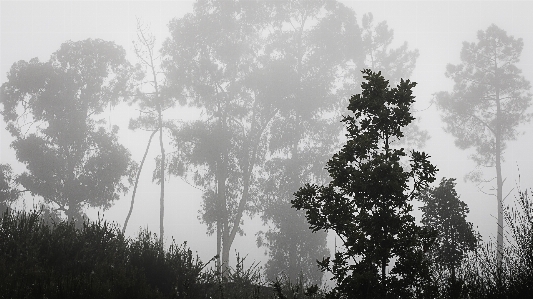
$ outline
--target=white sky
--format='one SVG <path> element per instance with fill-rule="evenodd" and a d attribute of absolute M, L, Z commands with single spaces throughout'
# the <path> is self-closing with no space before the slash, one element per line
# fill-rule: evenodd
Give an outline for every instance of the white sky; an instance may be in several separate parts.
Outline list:
<path fill-rule="evenodd" d="M 462 178 L 475 167 L 468 157 L 468 151 L 458 150 L 453 143 L 453 138 L 443 132 L 438 112 L 431 104 L 432 94 L 439 91 L 452 89 L 452 82 L 444 76 L 446 63 L 460 63 L 459 56 L 463 41 L 475 42 L 477 30 L 484 30 L 493 23 L 505 30 L 510 35 L 523 38 L 524 48 L 519 66 L 528 80 L 533 81 L 533 1 L 512 2 L 508 1 L 343 1 L 355 10 L 359 20 L 365 12 L 373 12 L 375 22 L 386 20 L 395 33 L 396 46 L 407 40 L 410 49 L 418 49 L 421 53 L 411 80 L 418 82 L 415 92 L 421 125 L 430 132 L 431 138 L 424 150 L 432 156 L 432 161 L 441 170 L 436 177 L 456 177 L 458 182 L 457 191 L 471 209 L 469 218 L 486 238 L 494 238 L 495 228 L 496 199 L 478 191 L 472 183 L 465 183 Z M 136 62 L 131 44 L 135 38 L 136 16 L 149 25 L 161 44 L 168 35 L 167 24 L 172 18 L 181 16 L 192 9 L 192 1 L 104 1 L 63 1 L 57 2 L 1 1 L 0 74 L 1 83 L 6 81 L 6 74 L 14 62 L 38 57 L 43 62 L 67 40 L 75 41 L 90 38 L 98 38 L 114 41 L 126 49 L 130 61 Z M 166 239 L 170 241 L 172 235 L 179 244 L 186 240 L 193 251 L 197 251 L 203 261 L 208 261 L 215 253 L 215 237 L 206 237 L 205 228 L 197 219 L 201 192 L 189 186 L 178 178 L 172 177 L 167 185 L 165 229 Z M 533 126 L 529 124 L 522 126 L 526 133 L 518 141 L 509 143 L 503 171 L 507 180 L 504 186 L 504 195 L 517 184 L 519 167 L 522 189 L 533 186 L 533 159 L 530 151 L 533 147 Z M 134 235 L 140 227 L 147 227 L 154 232 L 158 232 L 159 202 L 158 186 L 151 183 L 152 162 L 145 167 L 127 234 Z M 116 109 L 111 112 L 113 122 L 121 126 L 121 141 L 130 149 L 135 160 L 140 161 L 148 135 L 127 130 L 128 113 L 121 118 L 122 109 Z M 247 237 L 237 237 L 233 248 L 244 254 L 249 253 L 248 262 L 264 260 L 263 249 L 258 249 L 255 244 L 255 234 L 261 221 L 245 219 Z M 16 162 L 14 154 L 9 145 L 12 139 L 5 129 L 5 124 L 0 121 L 0 163 L 11 163 L 18 173 L 24 168 Z M 106 213 L 105 217 L 122 225 L 129 209 L 131 194 L 128 194 Z M 151 148 L 151 158 L 157 154 L 158 147 L 155 143 Z M 31 199 L 26 199 L 26 205 L 31 206 Z M 90 215 L 96 216 L 97 211 L 90 211 Z"/>

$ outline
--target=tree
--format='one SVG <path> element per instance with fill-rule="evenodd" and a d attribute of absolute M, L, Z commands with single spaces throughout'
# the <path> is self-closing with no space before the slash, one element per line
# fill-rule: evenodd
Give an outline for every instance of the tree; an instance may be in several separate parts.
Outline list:
<path fill-rule="evenodd" d="M 270 259 L 265 266 L 266 278 L 273 280 L 282 273 L 294 282 L 303 277 L 303 283 L 321 284 L 322 275 L 314 261 L 330 255 L 326 245 L 326 233 L 322 231 L 313 232 L 309 228 L 303 212 L 292 208 L 290 201 L 293 195 L 306 180 L 322 184 L 328 179 L 324 167 L 327 160 L 339 146 L 342 127 L 339 121 L 341 107 L 345 104 L 338 100 L 339 83 L 346 83 L 342 73 L 349 71 L 348 65 L 361 65 L 363 56 L 360 30 L 354 12 L 340 3 L 332 1 L 277 1 L 278 20 L 267 48 L 271 63 L 259 80 L 271 86 L 267 91 L 269 97 L 283 99 L 278 113 L 272 121 L 271 128 L 267 133 L 267 149 L 269 158 L 262 169 L 261 182 L 261 218 L 268 229 L 258 235 L 258 245 L 265 246 Z"/>
<path fill-rule="evenodd" d="M 181 104 L 198 108 L 204 116 L 201 120 L 177 125 L 172 133 L 176 146 L 176 151 L 169 159 L 171 173 L 179 175 L 193 175 L 194 183 L 204 188 L 202 220 L 208 225 L 208 232 L 212 233 L 216 230 L 217 242 L 218 270 L 226 275 L 231 245 L 237 233 L 242 233 L 240 227 L 244 211 L 253 211 L 250 201 L 252 197 L 253 171 L 259 158 L 259 143 L 266 126 L 275 113 L 271 106 L 258 100 L 261 96 L 255 94 L 246 87 L 246 79 L 259 63 L 255 54 L 260 45 L 257 41 L 260 37 L 259 31 L 267 20 L 264 14 L 269 2 L 213 1 L 197 1 L 192 13 L 170 22 L 171 38 L 164 43 L 163 50 L 165 57 L 163 67 L 167 76 L 168 92 Z"/>
<path fill-rule="evenodd" d="M 362 41 L 366 56 L 364 62 L 365 68 L 369 68 L 376 72 L 381 71 L 383 76 L 393 84 L 398 84 L 402 78 L 410 77 L 415 67 L 419 54 L 418 50 L 409 50 L 407 42 L 404 42 L 399 48 L 392 48 L 391 45 L 394 39 L 394 31 L 389 28 L 386 21 L 382 21 L 375 25 L 372 13 L 366 13 L 362 19 Z M 398 146 L 419 147 L 423 147 L 425 143 L 429 138 L 427 131 L 423 130 L 413 120 L 404 130 L 405 136 L 399 142 Z M 411 107 L 411 113 L 413 113 L 413 107 Z"/>
<path fill-rule="evenodd" d="M 128 86 L 130 67 L 125 58 L 125 50 L 111 42 L 89 39 L 78 42 L 66 42 L 53 54 L 48 62 L 41 62 L 36 58 L 29 61 L 19 61 L 13 65 L 8 75 L 8 81 L 3 84 L 1 90 L 2 115 L 9 131 L 15 139 L 12 144 L 18 160 L 26 165 L 27 170 L 18 177 L 20 184 L 34 195 L 40 196 L 48 203 L 53 203 L 68 216 L 69 220 L 80 218 L 84 205 L 108 208 L 126 189 L 128 182 L 124 181 L 135 167 L 126 148 L 119 144 L 117 138 L 118 127 L 114 126 L 110 130 L 106 129 L 105 120 L 98 117 L 108 105 L 116 104 Z"/>
<path fill-rule="evenodd" d="M 507 141 L 514 140 L 519 133 L 517 125 L 527 122 L 531 119 L 531 114 L 526 112 L 531 104 L 530 83 L 525 80 L 517 66 L 523 46 L 523 39 L 516 39 L 495 25 L 491 25 L 486 31 L 479 31 L 477 35 L 478 43 L 472 43 L 464 42 L 461 53 L 462 63 L 457 65 L 448 64 L 446 76 L 454 80 L 455 84 L 452 92 L 440 92 L 436 94 L 436 102 L 442 113 L 442 118 L 446 124 L 445 131 L 452 134 L 455 138 L 455 145 L 462 149 L 474 148 L 476 152 L 470 156 L 478 166 L 495 167 L 496 173 L 496 194 L 498 215 L 497 242 L 497 259 L 498 269 L 502 266 L 504 229 L 503 216 L 503 190 L 502 163 Z M 478 173 L 470 178 L 481 182 L 481 175 Z"/>
<path fill-rule="evenodd" d="M 18 185 L 17 183 L 11 167 L 9 164 L 0 164 L 0 215 L 8 208 L 11 203 L 15 201 L 20 197 L 21 191 L 18 190 Z"/>
<path fill-rule="evenodd" d="M 464 202 L 460 200 L 455 188 L 456 184 L 454 179 L 449 179 L 443 178 L 437 188 L 429 188 L 421 193 L 420 200 L 425 204 L 420 208 L 423 213 L 422 220 L 422 224 L 437 232 L 436 242 L 429 248 L 434 265 L 449 270 L 452 286 L 456 280 L 456 268 L 460 266 L 463 259 L 466 253 L 476 248 L 478 239 L 472 227 L 472 223 L 466 221 L 466 217 L 469 211 L 468 206 Z"/>
<path fill-rule="evenodd" d="M 142 26 L 141 22 L 137 20 L 137 41 L 134 45 L 135 53 L 144 68 L 140 86 L 136 91 L 131 103 L 135 103 L 139 104 L 141 112 L 138 118 L 130 120 L 130 129 L 144 129 L 152 132 L 147 143 L 146 149 L 137 173 L 130 207 L 122 232 L 125 232 L 130 217 L 132 212 L 139 179 L 147 154 L 153 138 L 158 131 L 159 133 L 160 158 L 158 158 L 154 178 L 160 185 L 160 242 L 163 243 L 164 239 L 164 211 L 165 177 L 166 157 L 163 139 L 163 131 L 165 127 L 163 116 L 164 110 L 172 107 L 174 103 L 161 93 L 160 73 L 156 62 L 160 58 L 156 56 L 155 49 L 155 37 L 147 32 L 147 28 Z M 146 70 L 151 78 L 146 83 L 144 80 Z M 149 85 L 152 90 L 148 92 L 142 89 L 145 85 Z"/>
<path fill-rule="evenodd" d="M 313 230 L 333 230 L 341 237 L 345 251 L 336 253 L 331 266 L 329 258 L 319 263 L 322 268 L 331 272 L 337 281 L 335 292 L 340 295 L 369 298 L 396 297 L 406 298 L 414 296 L 413 291 L 422 291 L 422 284 L 427 278 L 427 264 L 423 258 L 423 242 L 424 230 L 415 224 L 410 202 L 433 180 L 436 169 L 428 160 L 429 156 L 422 152 L 412 151 L 410 155 L 410 171 L 404 170 L 399 161 L 406 156 L 403 149 L 392 149 L 389 144 L 403 136 L 402 129 L 414 119 L 408 111 L 414 100 L 412 89 L 417 83 L 402 80 L 396 88 L 389 88 L 389 84 L 380 73 L 375 73 L 368 69 L 363 71 L 366 82 L 361 83 L 362 93 L 351 97 L 348 108 L 354 115 L 345 116 L 342 120 L 347 130 L 347 144 L 328 161 L 327 168 L 332 181 L 327 185 L 307 184 L 296 193 L 292 204 L 298 209 L 305 209 L 308 222 Z M 392 259 L 396 260 L 388 273 L 387 268 Z M 408 186 L 410 180 L 413 185 L 410 191 Z"/>
<path fill-rule="evenodd" d="M 303 131 L 293 112 L 296 106 L 309 116 L 326 106 L 324 99 L 312 93 L 318 90 L 322 96 L 324 85 L 331 84 L 329 78 L 323 81 L 335 68 L 319 68 L 325 72 L 311 70 L 318 65 L 306 65 L 302 57 L 312 61 L 311 56 L 335 60 L 339 51 L 338 42 L 349 39 L 335 37 L 338 44 L 330 44 L 325 41 L 314 47 L 296 47 L 296 43 L 310 32 L 294 24 L 294 30 L 283 31 L 289 20 L 294 20 L 307 12 L 309 20 L 319 18 L 314 15 L 325 10 L 327 1 L 293 1 L 289 3 L 265 1 L 198 1 L 193 13 L 172 22 L 170 26 L 172 37 L 165 43 L 164 52 L 167 56 L 164 66 L 167 74 L 169 90 L 177 100 L 199 109 L 203 114 L 203 120 L 182 125 L 175 130 L 175 140 L 180 142 L 179 153 L 171 158 L 172 172 L 193 175 L 196 184 L 205 189 L 202 219 L 208 226 L 208 231 L 217 234 L 217 252 L 221 257 L 221 264 L 226 265 L 232 243 L 237 232 L 242 232 L 240 227 L 244 213 L 253 214 L 263 207 L 260 203 L 262 191 L 260 178 L 265 159 L 272 157 L 267 154 L 268 147 L 276 143 L 280 152 L 295 140 L 288 142 L 287 136 L 294 132 L 293 128 Z M 351 29 L 344 16 L 335 20 L 333 10 L 328 14 L 330 23 L 336 21 L 338 36 L 347 37 L 352 31 L 343 32 L 340 28 L 344 25 Z M 309 76 L 310 88 L 306 89 L 297 82 L 305 76 Z M 319 34 L 329 38 L 328 31 L 323 29 L 310 37 L 317 39 Z M 322 134 L 333 127 L 329 125 L 323 128 Z M 306 69 L 299 74 L 297 68 Z M 285 123 L 277 119 L 289 119 Z M 305 52 L 295 54 L 299 49 Z"/>

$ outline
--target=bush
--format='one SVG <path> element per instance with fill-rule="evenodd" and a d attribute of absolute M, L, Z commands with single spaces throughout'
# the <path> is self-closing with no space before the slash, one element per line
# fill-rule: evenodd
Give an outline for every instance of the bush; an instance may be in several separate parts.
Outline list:
<path fill-rule="evenodd" d="M 195 282 L 201 271 L 203 265 L 184 244 L 179 246 L 173 243 L 166 252 L 155 236 L 143 231 L 136 240 L 125 239 L 116 224 L 110 224 L 106 221 L 84 222 L 81 229 L 77 230 L 72 222 L 63 221 L 46 224 L 39 212 L 33 211 L 29 213 L 8 211 L 3 214 L 0 225 L 0 298 L 151 298 L 196 298 Z"/>

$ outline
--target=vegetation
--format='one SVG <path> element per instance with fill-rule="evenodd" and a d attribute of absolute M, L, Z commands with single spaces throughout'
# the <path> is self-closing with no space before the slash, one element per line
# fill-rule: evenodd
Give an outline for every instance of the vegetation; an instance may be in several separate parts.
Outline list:
<path fill-rule="evenodd" d="M 530 83 L 521 75 L 521 71 L 516 65 L 519 61 L 523 46 L 523 42 L 521 38 L 516 39 L 495 25 L 491 25 L 486 31 L 479 31 L 477 35 L 478 39 L 477 43 L 464 42 L 461 54 L 462 64 L 447 66 L 446 76 L 455 81 L 453 92 L 440 92 L 436 94 L 437 103 L 443 114 L 443 119 L 446 125 L 445 130 L 454 136 L 456 145 L 462 149 L 475 148 L 475 153 L 470 157 L 480 166 L 494 167 L 496 174 L 497 224 L 497 260 L 499 265 L 503 262 L 504 228 L 504 219 L 502 161 L 507 142 L 515 139 L 519 134 L 518 125 L 529 121 L 533 115 L 526 111 L 531 105 Z M 470 178 L 479 182 L 483 181 L 480 171 L 473 173 Z"/>
<path fill-rule="evenodd" d="M 71 222 L 49 218 L 45 218 L 46 214 L 34 210 L 30 212 L 15 212 L 9 210 L 2 214 L 0 221 L 0 298 L 210 298 L 277 298 L 295 290 L 278 282 L 279 291 L 266 285 L 261 280 L 260 269 L 255 265 L 248 269 L 243 268 L 244 259 L 239 258 L 235 269 L 229 268 L 228 281 L 222 282 L 214 269 L 206 269 L 207 264 L 202 263 L 185 244 L 179 245 L 173 243 L 165 250 L 156 235 L 144 230 L 134 239 L 125 239 L 117 225 L 100 220 L 93 222 L 85 221 L 79 229 Z M 319 290 L 315 287 L 310 289 L 316 295 Z"/>
<path fill-rule="evenodd" d="M 438 186 L 431 186 L 437 170 L 426 153 L 405 148 L 422 147 L 428 135 L 414 124 L 413 110 L 415 81 L 405 80 L 412 73 L 419 52 L 404 45 L 392 49 L 394 33 L 384 21 L 375 25 L 372 14 L 363 15 L 359 26 L 355 12 L 336 0 L 239 1 L 198 0 L 191 13 L 169 22 L 170 35 L 157 55 L 155 38 L 139 23 L 134 49 L 140 64 L 132 67 L 120 45 L 98 39 L 65 42 L 45 63 L 35 59 L 15 62 L 0 90 L 0 112 L 14 140 L 11 145 L 25 169 L 17 175 L 9 165 L 0 163 L 0 298 L 454 298 L 526 298 L 533 293 L 533 204 L 528 191 L 519 191 L 514 205 L 504 206 L 502 164 L 507 143 L 519 135 L 518 125 L 532 119 L 530 86 L 516 66 L 524 44 L 494 25 L 478 33 L 478 43 L 463 43 L 460 65 L 448 65 L 446 75 L 455 81 L 453 92 L 437 92 L 436 99 L 448 131 L 453 134 L 459 147 L 476 149 L 472 159 L 480 166 L 495 167 L 498 228 L 496 247 L 483 245 L 466 218 L 469 210 L 455 190 L 455 179 L 443 179 Z M 188 176 L 204 191 L 201 218 L 217 241 L 217 254 L 205 264 L 185 244 L 164 246 L 165 182 L 170 175 Z M 153 178 L 159 185 L 159 235 L 144 230 L 131 240 L 124 235 L 133 209 L 140 177 L 151 143 L 158 132 L 159 148 Z M 139 108 L 139 117 L 130 120 L 130 129 L 151 132 L 139 168 L 128 151 L 119 141 L 118 127 L 109 127 L 103 115 L 105 108 L 125 100 Z M 262 269 L 257 262 L 248 267 L 238 253 L 236 266 L 229 265 L 229 254 L 237 234 L 243 234 L 243 218 L 259 214 L 268 228 L 258 234 L 257 245 L 265 247 L 269 260 Z M 134 185 L 130 209 L 123 227 L 100 219 L 93 223 L 83 217 L 86 207 L 108 208 Z M 27 193 L 45 201 L 40 211 L 14 211 L 9 208 Z M 200 118 L 183 122 L 163 113 L 178 105 L 199 110 Z M 331 257 L 325 240 L 328 230 L 342 239 L 342 248 Z M 423 203 L 420 226 L 412 214 L 415 199 Z M 324 272 L 332 273 L 333 288 L 321 286 Z M 470 177 L 480 183 L 480 172 Z M 344 102 L 353 91 L 361 92 Z M 346 103 L 349 111 L 340 119 Z M 364 79 L 359 89 L 361 67 Z"/>
<path fill-rule="evenodd" d="M 403 80 L 393 89 L 380 73 L 364 70 L 365 82 L 361 84 L 362 93 L 352 96 L 348 108 L 354 114 L 343 118 L 348 133 L 346 145 L 328 162 L 327 169 L 332 179 L 328 185 L 320 186 L 307 184 L 296 193 L 292 205 L 298 209 L 305 209 L 307 218 L 313 230 L 332 230 L 342 239 L 344 250 L 336 253 L 331 266 L 329 257 L 320 262 L 322 269 L 332 273 L 336 282 L 334 295 L 344 298 L 355 296 L 366 298 L 410 298 L 422 294 L 427 295 L 425 289 L 428 279 L 428 265 L 423 256 L 422 246 L 424 233 L 423 229 L 415 224 L 414 218 L 410 213 L 412 209 L 411 201 L 434 180 L 436 169 L 428 160 L 426 153 L 412 151 L 410 157 L 410 170 L 405 171 L 400 163 L 405 154 L 403 149 L 391 149 L 391 143 L 403 137 L 402 128 L 408 125 L 413 119 L 409 112 L 410 107 L 414 100 L 412 89 L 417 83 Z M 412 191 L 408 186 L 409 179 L 412 183 Z"/>
<path fill-rule="evenodd" d="M 42 197 L 45 202 L 54 204 L 54 208 L 63 211 L 70 220 L 80 220 L 85 206 L 109 208 L 112 203 L 120 198 L 120 194 L 127 191 L 129 185 L 128 181 L 135 167 L 128 150 L 118 142 L 118 127 L 106 128 L 105 123 L 99 116 L 108 105 L 116 104 L 128 88 L 130 66 L 125 57 L 125 51 L 114 43 L 101 40 L 88 39 L 80 42 L 66 42 L 53 54 L 48 62 L 41 62 L 36 58 L 29 61 L 19 61 L 12 66 L 8 76 L 8 81 L 2 84 L 0 102 L 3 106 L 1 113 L 10 133 L 15 139 L 11 145 L 15 150 L 18 160 L 25 164 L 27 170 L 16 178 L 18 183 L 32 194 Z"/>
<path fill-rule="evenodd" d="M 434 240 L 424 250 L 431 261 L 437 281 L 443 282 L 449 279 L 449 284 L 444 284 L 445 288 L 440 293 L 448 292 L 451 298 L 458 298 L 461 290 L 461 284 L 457 282 L 456 270 L 461 266 L 463 260 L 469 252 L 474 251 L 478 245 L 479 238 L 473 230 L 472 223 L 466 222 L 466 217 L 469 211 L 468 207 L 464 202 L 460 200 L 455 190 L 455 179 L 449 179 L 443 178 L 438 187 L 425 189 L 421 194 L 420 199 L 424 204 L 421 209 L 423 213 L 421 223 L 433 233 Z"/>

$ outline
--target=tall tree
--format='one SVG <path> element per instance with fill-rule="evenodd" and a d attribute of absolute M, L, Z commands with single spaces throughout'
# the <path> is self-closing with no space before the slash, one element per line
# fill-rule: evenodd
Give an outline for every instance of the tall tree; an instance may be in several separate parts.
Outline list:
<path fill-rule="evenodd" d="M 163 137 L 165 126 L 163 112 L 174 105 L 175 103 L 161 93 L 161 72 L 159 68 L 160 58 L 155 50 L 156 40 L 154 36 L 149 33 L 149 29 L 138 20 L 137 23 L 137 40 L 134 44 L 135 53 L 140 62 L 142 78 L 138 78 L 141 83 L 132 99 L 132 103 L 138 103 L 141 112 L 137 119 L 130 119 L 130 129 L 134 130 L 139 129 L 147 130 L 152 132 L 148 140 L 145 152 L 142 159 L 137 173 L 129 211 L 123 227 L 123 232 L 125 231 L 132 212 L 139 179 L 149 148 L 155 134 L 158 133 L 159 137 L 160 157 L 156 160 L 158 165 L 155 171 L 154 178 L 160 185 L 160 242 L 163 243 L 164 239 L 164 206 L 166 157 Z M 145 81 L 147 75 L 149 79 Z"/>
<path fill-rule="evenodd" d="M 328 161 L 327 168 L 332 180 L 328 185 L 307 184 L 296 193 L 292 202 L 294 207 L 306 210 L 306 217 L 313 230 L 334 230 L 342 239 L 345 251 L 336 253 L 332 266 L 327 258 L 319 264 L 322 268 L 332 272 L 337 282 L 336 293 L 367 298 L 412 297 L 414 292 L 422 289 L 420 282 L 424 280 L 427 269 L 423 256 L 421 236 L 424 232 L 415 223 L 410 202 L 433 180 L 436 169 L 428 160 L 426 153 L 412 151 L 410 157 L 410 170 L 406 172 L 399 162 L 406 155 L 403 149 L 395 149 L 390 146 L 393 141 L 403 137 L 402 129 L 414 119 L 408 111 L 414 100 L 412 89 L 417 83 L 402 80 L 396 88 L 390 88 L 388 81 L 379 74 L 367 69 L 363 72 L 366 82 L 361 83 L 362 93 L 351 97 L 348 109 L 354 114 L 343 118 L 347 131 L 347 144 Z M 388 272 L 387 268 L 393 258 L 396 259 Z"/>
<path fill-rule="evenodd" d="M 447 66 L 446 76 L 454 80 L 455 84 L 452 92 L 440 92 L 436 94 L 436 101 L 442 113 L 442 118 L 446 125 L 445 130 L 456 138 L 455 143 L 460 149 L 474 148 L 476 152 L 470 156 L 478 166 L 495 167 L 496 172 L 497 226 L 497 259 L 498 269 L 502 266 L 504 233 L 503 210 L 503 188 L 502 163 L 507 141 L 516 139 L 519 132 L 518 125 L 529 121 L 532 115 L 526 111 L 531 105 L 530 83 L 521 75 L 521 71 L 517 66 L 523 47 L 522 39 L 516 39 L 495 25 L 490 25 L 486 31 L 479 31 L 477 35 L 478 43 L 472 43 L 464 42 L 461 53 L 461 64 Z M 479 172 L 473 179 L 481 181 Z"/>
<path fill-rule="evenodd" d="M 477 237 L 472 227 L 472 223 L 466 221 L 466 217 L 469 211 L 468 206 L 464 202 L 460 200 L 455 188 L 456 184 L 454 179 L 449 179 L 443 178 L 438 187 L 425 189 L 421 194 L 420 198 L 424 205 L 420 208 L 423 212 L 422 219 L 422 224 L 437 232 L 436 241 L 434 245 L 429 248 L 434 265 L 448 270 L 451 278 L 452 286 L 456 279 L 456 268 L 460 266 L 463 259 L 466 253 L 475 249 L 477 245 Z"/>
<path fill-rule="evenodd" d="M 281 152 L 296 141 L 287 139 L 302 124 L 295 119 L 294 109 L 300 109 L 311 118 L 314 112 L 319 111 L 332 103 L 325 104 L 319 96 L 331 82 L 330 77 L 334 67 L 311 71 L 319 64 L 309 56 L 335 60 L 339 50 L 339 43 L 346 40 L 352 25 L 347 23 L 346 16 L 334 18 L 332 11 L 327 14 L 329 22 L 337 22 L 335 44 L 324 42 L 310 46 L 295 46 L 307 39 L 332 36 L 324 27 L 309 37 L 311 31 L 293 22 L 297 20 L 311 26 L 331 4 L 334 8 L 338 3 L 330 1 L 284 1 L 280 2 L 258 1 L 198 1 L 193 13 L 171 23 L 172 38 L 165 44 L 165 52 L 170 59 L 165 62 L 170 89 L 178 99 L 200 109 L 204 115 L 203 120 L 185 125 L 176 131 L 176 140 L 181 140 L 185 143 L 179 148 L 182 154 L 180 159 L 175 157 L 172 169 L 179 170 L 179 165 L 196 165 L 195 172 L 196 183 L 205 188 L 203 219 L 213 234 L 216 226 L 218 246 L 221 250 L 222 263 L 226 263 L 231 245 L 240 227 L 244 211 L 253 214 L 261 208 L 259 194 L 264 193 L 258 180 L 262 172 L 263 160 L 273 157 L 265 154 L 270 146 L 277 145 L 271 152 Z M 327 135 L 326 131 L 331 129 L 331 125 L 324 127 L 317 125 L 315 133 Z M 298 82 L 308 76 L 307 89 Z M 345 36 L 340 29 L 345 23 L 347 27 Z M 303 66 L 307 61 L 314 61 L 315 65 Z M 286 30 L 285 26 L 291 26 L 292 20 L 293 30 Z"/>
<path fill-rule="evenodd" d="M 216 228 L 217 241 L 218 269 L 226 275 L 231 245 L 237 233 L 243 233 L 240 228 L 244 211 L 253 212 L 251 201 L 254 168 L 260 159 L 259 145 L 263 132 L 275 113 L 275 107 L 264 100 L 264 96 L 247 87 L 247 78 L 260 65 L 256 54 L 260 47 L 261 31 L 268 20 L 267 13 L 270 2 L 254 1 L 197 1 L 192 13 L 170 22 L 171 38 L 164 43 L 163 52 L 166 56 L 164 64 L 168 82 L 168 91 L 181 103 L 198 108 L 204 116 L 201 120 L 184 124 L 174 129 L 174 139 L 181 144 L 171 159 L 171 171 L 176 174 L 193 174 L 194 182 L 205 190 L 202 219 L 208 226 L 208 232 L 213 233 Z"/>
<path fill-rule="evenodd" d="M 78 42 L 67 42 L 44 63 L 35 58 L 29 61 L 19 61 L 13 65 L 8 75 L 8 82 L 2 84 L 1 91 L 2 115 L 9 131 L 15 138 L 12 144 L 18 160 L 26 165 L 27 170 L 17 178 L 22 186 L 35 195 L 42 196 L 45 202 L 53 203 L 72 220 L 81 216 L 83 205 L 96 206 L 107 208 L 126 190 L 128 183 L 124 181 L 135 167 L 126 148 L 118 143 L 116 126 L 106 130 L 105 120 L 100 115 L 108 105 L 117 103 L 128 86 L 130 66 L 125 57 L 125 50 L 111 42 L 90 39 Z"/>
<path fill-rule="evenodd" d="M 305 181 L 324 183 L 328 178 L 323 166 L 338 146 L 342 128 L 339 121 L 341 107 L 345 104 L 338 100 L 339 85 L 345 84 L 342 74 L 348 71 L 348 65 L 361 65 L 363 56 L 360 29 L 352 10 L 335 1 L 281 1 L 276 8 L 278 19 L 269 42 L 267 55 L 273 62 L 261 81 L 272 86 L 269 91 L 269 97 L 283 99 L 283 105 L 272 122 L 272 128 L 268 133 L 268 154 L 270 158 L 266 161 L 262 177 L 262 219 L 269 229 L 258 237 L 258 244 L 266 247 L 270 258 L 265 267 L 267 278 L 274 280 L 281 272 L 294 282 L 302 276 L 307 282 L 321 284 L 322 274 L 316 266 L 316 260 L 330 255 L 326 245 L 326 233 L 322 231 L 314 232 L 309 229 L 304 212 L 291 208 L 291 197 Z"/>

